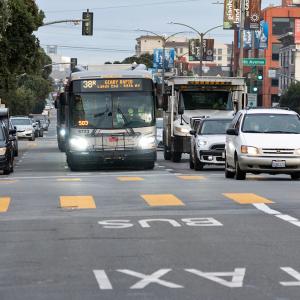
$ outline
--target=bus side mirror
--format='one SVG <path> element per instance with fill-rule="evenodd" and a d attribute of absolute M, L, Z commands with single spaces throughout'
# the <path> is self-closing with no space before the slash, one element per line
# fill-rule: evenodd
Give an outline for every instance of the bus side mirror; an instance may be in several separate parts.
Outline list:
<path fill-rule="evenodd" d="M 167 111 L 168 109 L 168 94 L 163 94 L 162 97 L 162 107 L 164 111 Z"/>
<path fill-rule="evenodd" d="M 65 93 L 61 93 L 59 97 L 60 104 L 62 105 L 66 105 L 66 100 Z"/>

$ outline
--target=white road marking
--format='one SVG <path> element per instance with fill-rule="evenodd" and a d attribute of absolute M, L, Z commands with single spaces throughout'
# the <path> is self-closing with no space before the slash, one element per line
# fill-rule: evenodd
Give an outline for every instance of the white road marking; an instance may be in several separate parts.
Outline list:
<path fill-rule="evenodd" d="M 246 270 L 245 268 L 235 268 L 234 272 L 204 272 L 194 269 L 186 269 L 184 270 L 191 273 L 218 283 L 227 287 L 234 288 L 238 288 L 243 286 L 243 282 Z M 226 280 L 219 277 L 227 277 L 229 276 L 233 277 L 231 281 Z"/>
<path fill-rule="evenodd" d="M 253 206 L 267 214 L 273 215 L 274 216 L 289 223 L 294 225 L 298 227 L 300 227 L 300 221 L 296 218 L 293 217 L 289 215 L 283 214 L 280 212 L 272 209 L 268 206 L 266 204 L 260 203 L 254 203 Z"/>
<path fill-rule="evenodd" d="M 164 169 L 167 171 L 174 171 L 174 169 Z"/>
<path fill-rule="evenodd" d="M 147 219 L 143 220 L 140 220 L 139 222 L 142 228 L 149 228 L 152 226 L 148 224 L 150 223 L 148 222 L 154 222 L 152 221 L 158 222 L 156 221 L 162 222 L 166 222 L 170 223 L 173 227 L 181 227 L 180 223 L 176 222 L 178 221 L 167 219 Z"/>
<path fill-rule="evenodd" d="M 111 283 L 104 270 L 93 270 L 93 272 L 94 274 L 100 289 L 103 290 L 112 290 L 113 288 Z"/>
<path fill-rule="evenodd" d="M 135 277 L 142 279 L 141 280 L 137 282 L 137 283 L 130 287 L 130 289 L 142 289 L 149 285 L 150 283 L 154 283 L 170 288 L 183 288 L 183 286 L 167 281 L 160 279 L 163 276 L 173 270 L 171 269 L 161 269 L 149 275 L 147 275 L 130 270 L 126 269 L 120 269 L 116 271 Z"/>
<path fill-rule="evenodd" d="M 281 282 L 279 283 L 283 286 L 300 286 L 300 273 L 293 269 L 294 268 L 288 267 L 282 267 L 280 268 L 291 276 L 295 278 L 298 281 Z"/>

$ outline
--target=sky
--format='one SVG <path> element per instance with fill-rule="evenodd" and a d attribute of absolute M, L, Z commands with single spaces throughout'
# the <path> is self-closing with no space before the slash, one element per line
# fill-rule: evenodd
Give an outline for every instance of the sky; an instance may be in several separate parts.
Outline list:
<path fill-rule="evenodd" d="M 45 22 L 69 19 L 81 19 L 83 11 L 88 9 L 94 13 L 94 31 L 93 36 L 81 36 L 81 25 L 65 24 L 50 25 L 42 27 L 35 33 L 43 47 L 50 45 L 58 45 L 58 55 L 78 58 L 78 64 L 101 64 L 107 61 L 113 61 L 122 60 L 127 57 L 135 54 L 136 38 L 145 33 L 137 30 L 141 29 L 152 31 L 158 34 L 164 34 L 168 35 L 189 29 L 176 25 L 168 24 L 168 22 L 176 22 L 188 24 L 201 32 L 222 24 L 223 16 L 223 4 L 213 4 L 221 1 L 215 0 L 120 0 L 114 1 L 92 0 L 36 0 L 37 5 L 46 14 Z M 233 39 L 233 31 L 218 29 L 211 32 L 209 36 L 219 42 L 231 43 Z M 279 5 L 282 0 L 262 0 L 262 8 L 270 4 Z M 191 37 L 195 35 L 191 32 L 187 32 L 186 36 Z"/>

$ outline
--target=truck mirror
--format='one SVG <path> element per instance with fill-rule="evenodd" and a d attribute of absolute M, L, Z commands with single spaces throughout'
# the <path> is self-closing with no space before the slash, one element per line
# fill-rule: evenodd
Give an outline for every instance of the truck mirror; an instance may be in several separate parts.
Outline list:
<path fill-rule="evenodd" d="M 168 94 L 163 94 L 162 97 L 162 107 L 164 111 L 167 111 L 168 109 Z"/>
<path fill-rule="evenodd" d="M 184 108 L 185 110 L 184 104 L 184 100 L 182 94 L 180 94 L 180 97 L 178 105 L 178 113 L 179 115 L 183 115 L 184 113 Z"/>
<path fill-rule="evenodd" d="M 196 130 L 190 130 L 190 135 L 191 135 L 195 136 L 196 134 Z"/>

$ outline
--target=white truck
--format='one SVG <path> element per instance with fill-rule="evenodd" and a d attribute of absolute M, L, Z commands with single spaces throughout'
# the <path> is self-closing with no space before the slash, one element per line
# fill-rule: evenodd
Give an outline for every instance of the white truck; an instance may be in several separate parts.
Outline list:
<path fill-rule="evenodd" d="M 162 107 L 164 111 L 164 128 L 163 132 L 164 158 L 176 162 L 180 162 L 183 153 L 190 153 L 191 125 L 194 119 L 209 117 L 232 117 L 236 111 L 246 106 L 247 87 L 245 82 L 245 78 L 237 77 L 230 77 L 208 76 L 204 77 L 188 76 L 174 76 L 167 79 L 167 92 L 162 97 Z"/>

